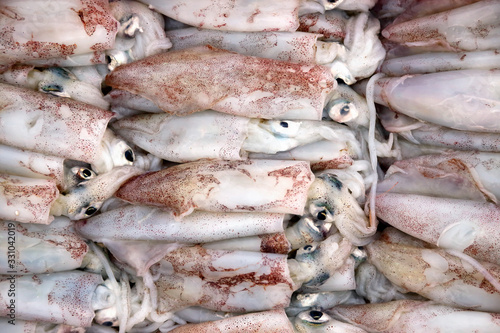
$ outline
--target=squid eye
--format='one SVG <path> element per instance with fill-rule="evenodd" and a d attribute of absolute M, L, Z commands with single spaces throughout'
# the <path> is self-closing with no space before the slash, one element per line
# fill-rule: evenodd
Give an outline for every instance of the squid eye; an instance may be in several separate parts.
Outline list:
<path fill-rule="evenodd" d="M 82 179 L 87 180 L 95 177 L 95 173 L 91 170 L 87 168 L 80 168 L 77 173 L 77 176 L 81 178 Z"/>
<path fill-rule="evenodd" d="M 113 322 L 109 321 L 105 321 L 107 322 L 103 322 L 102 325 L 102 326 L 106 326 L 110 327 L 113 326 Z"/>
<path fill-rule="evenodd" d="M 48 84 L 41 87 L 41 90 L 48 93 L 60 93 L 64 90 L 62 86 L 57 84 Z"/>
<path fill-rule="evenodd" d="M 85 212 L 86 215 L 89 216 L 90 216 L 96 213 L 97 212 L 97 208 L 96 208 L 92 206 L 91 206 L 87 208 Z"/>
<path fill-rule="evenodd" d="M 132 150 L 133 149 L 129 149 L 125 151 L 124 155 L 126 160 L 128 160 L 130 162 L 134 162 L 134 154 Z"/>
<path fill-rule="evenodd" d="M 319 320 L 323 315 L 324 314 L 320 311 L 313 310 L 309 312 L 309 315 L 315 320 Z"/>
<path fill-rule="evenodd" d="M 321 210 L 323 211 L 318 212 L 317 216 L 316 216 L 318 220 L 323 220 L 323 221 L 327 219 L 327 215 L 328 216 L 326 211 L 325 210 Z"/>
<path fill-rule="evenodd" d="M 343 116 L 347 115 L 350 111 L 350 109 L 349 105 L 345 105 L 341 108 L 340 113 Z"/>
<path fill-rule="evenodd" d="M 311 245 L 305 245 L 303 248 L 304 250 L 309 251 L 314 247 Z"/>
<path fill-rule="evenodd" d="M 287 122 L 283 121 L 281 123 L 280 121 L 280 126 L 282 126 L 284 128 L 288 128 L 288 126 L 289 126 Z"/>

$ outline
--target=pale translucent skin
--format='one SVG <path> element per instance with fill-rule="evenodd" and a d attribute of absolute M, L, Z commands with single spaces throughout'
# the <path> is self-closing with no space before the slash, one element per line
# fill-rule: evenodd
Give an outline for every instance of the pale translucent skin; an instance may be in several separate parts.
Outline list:
<path fill-rule="evenodd" d="M 259 213 L 233 213 L 195 212 L 178 221 L 170 212 L 146 206 L 134 205 L 108 211 L 88 219 L 76 222 L 75 227 L 79 234 L 96 242 L 101 242 L 107 239 L 120 240 L 131 240 L 177 242 L 192 244 L 212 242 L 227 239 L 279 232 L 283 231 L 283 214 Z"/>
<path fill-rule="evenodd" d="M 3 10 L 9 15 L 2 15 L 0 22 L 5 28 L 5 35 L 0 41 L 0 48 L 4 50 L 0 59 L 3 64 L 22 62 L 32 59 L 62 57 L 70 55 L 90 53 L 96 51 L 101 51 L 113 46 L 118 23 L 111 15 L 107 1 L 100 0 L 84 1 L 77 0 L 67 1 L 29 1 L 7 0 L 2 2 Z"/>
<path fill-rule="evenodd" d="M 491 0 L 485 0 L 439 13 L 426 16 L 386 27 L 381 34 L 390 41 L 406 45 L 410 47 L 414 46 L 421 47 L 430 46 L 436 51 L 456 51 L 493 50 L 498 47 L 500 28 L 498 17 L 500 10 L 500 5 L 497 1 Z"/>
<path fill-rule="evenodd" d="M 347 84 L 352 84 L 357 81 L 371 76 L 385 57 L 386 52 L 378 37 L 380 30 L 380 22 L 368 13 L 364 12 L 350 18 L 346 23 L 346 32 L 343 44 L 338 51 L 334 61 L 326 65 L 328 66 L 337 79 L 341 79 Z"/>
<path fill-rule="evenodd" d="M 481 0 L 421 0 L 419 1 L 409 1 L 409 5 L 404 12 L 397 16 L 393 23 L 395 24 L 411 20 L 416 18 L 430 15 L 463 6 L 480 1 Z"/>
<path fill-rule="evenodd" d="M 204 111 L 181 117 L 163 113 L 157 114 L 144 114 L 123 118 L 112 124 L 113 129 L 124 138 L 145 150 L 163 159 L 175 162 L 185 162 L 194 161 L 204 158 L 212 158 L 228 160 L 239 160 L 245 158 L 246 154 L 241 147 L 247 135 L 247 129 L 250 119 L 238 116 L 225 114 L 213 111 Z"/>
<path fill-rule="evenodd" d="M 283 310 L 276 310 L 272 311 L 260 312 L 241 315 L 215 321 L 198 324 L 191 324 L 183 325 L 171 331 L 173 333 L 202 333 L 233 332 L 270 333 L 294 333 L 294 330 L 291 324 Z"/>
<path fill-rule="evenodd" d="M 35 224 L 24 224 L 8 221 L 1 221 L 0 247 L 5 254 L 8 250 L 8 229 L 15 228 L 16 260 L 16 268 L 17 274 L 28 274 L 47 273 L 77 269 L 81 266 L 84 258 L 88 251 L 88 247 L 84 240 L 75 233 L 72 221 L 64 217 L 57 217 L 50 225 L 42 227 Z M 0 261 L 0 274 L 6 274 L 13 269 L 8 267 L 7 256 L 4 256 Z"/>
<path fill-rule="evenodd" d="M 457 332 L 469 333 L 478 332 L 492 333 L 496 332 L 500 329 L 499 320 L 499 314 L 476 311 L 465 310 L 429 302 L 405 300 L 381 303 L 348 306 L 342 305 L 331 309 L 327 311 L 331 316 L 339 320 L 345 321 L 365 329 L 370 332 L 402 333 L 407 332 L 424 333 Z"/>
<path fill-rule="evenodd" d="M 476 132 L 471 131 L 455 130 L 448 127 L 440 126 L 418 120 L 390 110 L 389 108 L 382 108 L 377 114 L 381 122 L 385 129 L 391 132 L 397 133 L 408 141 L 418 145 L 429 145 L 441 148 L 446 148 L 463 151 L 471 151 L 500 152 L 500 139 L 498 135 L 494 133 Z"/>
<path fill-rule="evenodd" d="M 53 179 L 39 179 L 16 176 L 12 176 L 5 174 L 0 174 L 0 219 L 9 220 L 27 223 L 49 224 L 54 219 L 50 211 L 52 206 L 56 201 L 59 196 L 59 191 Z"/>
<path fill-rule="evenodd" d="M 379 188 L 379 192 L 390 191 L 398 193 L 409 193 L 481 201 L 489 201 L 497 203 L 500 197 L 499 167 L 500 153 L 447 151 L 440 154 L 429 154 L 395 162 L 386 174 L 386 178 Z"/>
<path fill-rule="evenodd" d="M 500 92 L 497 88 L 500 81 L 500 72 L 496 70 L 459 70 L 418 75 L 408 75 L 401 77 L 385 78 L 377 79 L 374 96 L 375 102 L 387 106 L 396 111 L 417 119 L 456 129 L 483 132 L 491 132 L 498 133 L 499 129 L 497 125 L 500 120 Z"/>
<path fill-rule="evenodd" d="M 415 242 L 413 238 L 393 228 L 386 228 L 383 233 L 381 238 L 369 244 L 365 247 L 368 253 L 368 261 L 376 266 L 379 271 L 383 274 L 395 285 L 440 303 L 459 308 L 469 308 L 481 311 L 500 312 L 500 292 L 474 267 L 469 263 L 449 253 L 445 250 L 437 248 L 427 248 L 417 245 L 419 241 Z M 500 266 L 483 261 L 478 263 L 497 281 L 500 277 Z M 391 234 L 396 234 L 397 240 L 392 239 Z"/>
<path fill-rule="evenodd" d="M 390 76 L 402 76 L 408 74 L 421 74 L 455 70 L 478 69 L 500 69 L 500 54 L 492 49 L 486 51 L 464 52 L 457 53 L 453 52 L 439 52 L 425 53 L 389 59 L 385 60 L 380 67 L 380 71 Z"/>
<path fill-rule="evenodd" d="M 238 212 L 248 211 L 299 214 L 303 214 L 308 189 L 314 178 L 308 162 L 288 161 L 254 160 L 244 161 L 203 161 L 186 163 L 154 172 L 147 173 L 131 180 L 121 187 L 115 195 L 120 198 L 135 204 L 139 203 L 164 207 L 173 211 L 175 215 L 182 217 L 196 210 L 227 212 L 229 211 Z"/>
<path fill-rule="evenodd" d="M 301 1 L 297 0 L 271 2 L 264 0 L 251 1 L 247 0 L 229 1 L 202 0 L 195 3 L 184 0 L 169 1 L 167 2 L 159 0 L 141 0 L 147 4 L 152 5 L 154 9 L 169 17 L 173 18 L 178 21 L 197 27 L 235 31 L 295 31 L 299 25 L 298 18 L 298 14 Z"/>
<path fill-rule="evenodd" d="M 63 158 L 37 153 L 27 150 L 17 149 L 13 147 L 5 145 L 0 145 L 0 173 L 4 173 L 19 176 L 31 178 L 52 179 L 56 180 L 56 185 L 60 188 L 64 188 L 64 160 Z"/>
<path fill-rule="evenodd" d="M 113 16 L 121 23 L 118 31 L 113 49 L 105 51 L 110 58 L 110 62 L 107 67 L 112 70 L 117 66 L 168 50 L 172 45 L 168 38 L 166 37 L 164 29 L 164 20 L 162 15 L 152 10 L 145 5 L 135 1 L 123 1 L 110 2 L 110 10 Z"/>
<path fill-rule="evenodd" d="M 123 89 L 150 99 L 166 112 L 178 115 L 183 115 L 208 109 L 248 117 L 271 119 L 298 119 L 321 120 L 322 111 L 328 95 L 338 85 L 327 68 L 320 66 L 304 65 L 268 59 L 245 56 L 207 46 L 158 54 L 117 68 L 106 77 L 106 83 L 114 88 Z"/>
<path fill-rule="evenodd" d="M 250 236 L 217 241 L 209 243 L 205 243 L 201 246 L 208 249 L 231 250 L 261 252 L 265 253 L 288 254 L 291 250 L 290 244 L 287 239 L 284 232 L 276 232 L 278 233 L 264 234 L 256 236 Z"/>
<path fill-rule="evenodd" d="M 90 326 L 94 317 L 94 311 L 92 307 L 92 299 L 94 291 L 98 285 L 103 282 L 101 275 L 79 271 L 69 271 L 56 273 L 19 276 L 15 277 L 16 289 L 16 305 L 21 304 L 23 305 L 16 308 L 16 319 L 31 321 L 49 322 L 59 324 L 66 324 L 81 327 L 86 327 Z M 2 307 L 0 311 L 0 316 L 7 317 L 9 313 L 7 306 L 11 297 L 8 297 L 8 291 L 11 283 L 5 275 L 0 283 L 0 291 Z M 36 298 L 36 302 L 32 301 Z"/>

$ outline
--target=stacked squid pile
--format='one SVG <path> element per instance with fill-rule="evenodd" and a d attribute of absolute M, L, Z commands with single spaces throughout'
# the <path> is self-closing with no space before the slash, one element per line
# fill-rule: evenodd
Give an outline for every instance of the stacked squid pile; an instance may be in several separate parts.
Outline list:
<path fill-rule="evenodd" d="M 4 0 L 0 5 L 0 312 L 0 332 L 409 332 L 496 332 L 500 330 L 500 214 L 499 201 L 500 63 L 500 1 L 371 0 L 213 1 Z"/>

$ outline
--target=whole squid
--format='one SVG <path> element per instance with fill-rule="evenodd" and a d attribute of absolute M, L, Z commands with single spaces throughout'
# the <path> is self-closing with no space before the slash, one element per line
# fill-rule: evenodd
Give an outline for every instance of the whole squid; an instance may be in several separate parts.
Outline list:
<path fill-rule="evenodd" d="M 337 85 L 331 73 L 325 67 L 305 65 L 246 56 L 207 46 L 158 54 L 117 68 L 106 77 L 106 84 L 114 88 L 125 90 L 134 94 L 138 94 L 152 101 L 164 111 L 178 115 L 184 115 L 194 112 L 210 109 L 226 113 L 257 118 L 283 118 L 321 120 L 322 112 L 327 96 Z"/>
<path fill-rule="evenodd" d="M 393 228 L 386 228 L 379 239 L 367 245 L 368 261 L 371 263 L 395 285 L 440 303 L 454 307 L 491 312 L 500 312 L 500 285 L 498 281 L 500 274 L 500 266 L 495 264 L 483 261 L 477 262 L 459 253 L 429 246 L 425 247 L 425 242 L 415 239 Z"/>
<path fill-rule="evenodd" d="M 482 132 L 491 132 L 498 133 L 498 123 L 500 92 L 497 88 L 500 75 L 499 70 L 457 70 L 453 71 L 416 75 L 407 75 L 400 77 L 387 77 L 376 80 L 374 91 L 374 99 L 376 103 L 389 107 L 395 111 L 420 120 L 455 129 Z"/>
<path fill-rule="evenodd" d="M 0 38 L 0 65 L 9 65 L 17 62 L 22 63 L 40 59 L 74 57 L 83 57 L 89 64 L 104 61 L 104 51 L 113 47 L 116 33 L 118 29 L 118 23 L 110 12 L 108 1 L 100 0 L 82 1 L 78 0 L 66 1 L 28 1 L 2 0 L 0 22 L 3 32 Z"/>
<path fill-rule="evenodd" d="M 324 311 L 329 315 L 337 320 L 345 322 L 370 332 L 385 332 L 389 333 L 404 332 L 418 332 L 435 333 L 447 331 L 452 332 L 496 332 L 499 328 L 498 318 L 500 314 L 477 311 L 466 310 L 427 301 L 400 300 L 391 302 L 357 305 L 342 305 Z M 324 328 L 327 324 L 319 323 Z"/>
<path fill-rule="evenodd" d="M 309 187 L 314 177 L 307 162 L 260 160 L 247 160 L 243 161 L 200 161 L 181 164 L 155 172 L 146 173 L 130 180 L 117 191 L 116 196 L 134 204 L 140 203 L 165 207 L 173 211 L 175 215 L 181 217 L 189 214 L 195 210 L 226 212 L 230 211 L 237 212 L 249 211 L 258 212 L 288 213 L 301 215 L 303 213 Z"/>

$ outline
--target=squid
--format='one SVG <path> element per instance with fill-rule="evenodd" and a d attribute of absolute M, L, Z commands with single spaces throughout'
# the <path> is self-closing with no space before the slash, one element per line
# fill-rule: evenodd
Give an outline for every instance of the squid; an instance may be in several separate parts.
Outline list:
<path fill-rule="evenodd" d="M 302 215 L 307 197 L 307 192 L 314 178 L 307 162 L 260 160 L 247 160 L 245 161 L 200 161 L 181 164 L 155 172 L 149 172 L 134 178 L 123 185 L 115 194 L 119 198 L 135 204 L 139 203 L 164 207 L 172 210 L 175 216 L 183 217 L 197 210 L 225 212 L 242 212 L 246 211 L 256 212 L 285 213 Z"/>
<path fill-rule="evenodd" d="M 106 77 L 106 84 L 116 89 L 125 90 L 134 94 L 138 94 L 152 101 L 164 111 L 178 115 L 183 115 L 208 109 L 242 116 L 267 119 L 278 118 L 321 120 L 322 112 L 327 96 L 337 85 L 331 73 L 324 67 L 297 64 L 267 59 L 245 56 L 207 46 L 158 54 L 117 68 Z"/>
<path fill-rule="evenodd" d="M 261 234 L 256 236 L 250 236 L 238 238 L 234 238 L 207 243 L 205 243 L 201 246 L 208 249 L 229 250 L 234 250 L 282 254 L 287 254 L 292 250 L 289 242 L 284 232 L 278 232 L 276 233 Z"/>
<path fill-rule="evenodd" d="M 364 304 L 365 302 L 363 298 L 357 295 L 354 290 L 347 290 L 345 291 L 326 292 L 316 293 L 295 293 L 292 297 L 291 302 L 289 307 L 285 309 L 286 312 L 289 317 L 295 317 L 300 313 L 308 310 L 323 309 L 329 309 L 341 304 Z"/>
<path fill-rule="evenodd" d="M 436 333 L 445 331 L 456 332 L 496 332 L 499 328 L 498 317 L 498 313 L 492 313 L 460 309 L 427 301 L 402 300 L 393 302 L 357 305 L 342 305 L 324 311 L 333 318 L 340 321 L 346 322 L 369 332 L 385 332 L 389 333 L 402 332 L 423 332 Z M 325 327 L 329 322 L 321 323 L 321 327 Z"/>
<path fill-rule="evenodd" d="M 344 30 L 341 34 L 343 37 L 341 42 L 322 41 L 321 35 L 298 32 L 240 32 L 190 28 L 170 31 L 166 34 L 172 42 L 174 50 L 184 49 L 209 44 L 215 47 L 246 55 L 307 64 L 320 64 L 330 68 L 336 79 L 341 79 L 348 84 L 354 84 L 357 80 L 371 76 L 385 56 L 385 51 L 377 36 L 380 28 L 377 20 L 365 13 L 361 13 L 345 20 L 341 26 Z M 302 52 L 295 52 L 298 48 Z"/>
<path fill-rule="evenodd" d="M 328 10 L 323 13 L 311 13 L 299 16 L 300 24 L 298 31 L 311 33 L 312 34 L 319 34 L 323 35 L 323 39 L 329 41 L 340 42 L 345 39 L 346 31 L 346 23 L 349 17 L 344 11 L 332 9 L 334 10 Z"/>
<path fill-rule="evenodd" d="M 500 287 L 498 280 L 500 276 L 500 266 L 484 261 L 478 262 L 456 251 L 433 248 L 429 246 L 425 247 L 425 242 L 417 240 L 393 228 L 386 228 L 379 239 L 369 244 L 365 248 L 368 254 L 368 262 L 371 263 L 395 285 L 406 290 L 417 293 L 429 299 L 448 306 L 490 312 L 500 312 Z"/>
<path fill-rule="evenodd" d="M 0 274 L 7 274 L 14 271 L 18 274 L 35 274 L 74 270 L 87 265 L 91 266 L 96 264 L 96 260 L 93 257 L 85 241 L 75 233 L 72 222 L 67 217 L 58 217 L 47 227 L 34 224 L 25 224 L 9 221 L 2 221 L 0 226 L 2 231 L 0 238 L 2 241 L 0 242 L 3 255 L 0 260 Z M 11 251 L 13 256 L 7 256 L 9 244 L 14 244 L 15 251 Z"/>
<path fill-rule="evenodd" d="M 115 44 L 112 49 L 106 50 L 107 67 L 111 71 L 118 66 L 138 60 L 167 50 L 171 48 L 172 44 L 166 36 L 164 28 L 164 20 L 162 15 L 152 10 L 145 5 L 135 1 L 122 0 L 109 3 L 111 13 L 120 24 L 115 39 Z"/>
<path fill-rule="evenodd" d="M 408 1 L 398 1 L 405 4 L 400 8 L 404 8 L 404 11 L 398 15 L 392 23 L 392 24 L 396 24 L 408 21 L 413 19 L 422 17 L 453 9 L 474 3 L 481 0 L 447 0 L 443 1 L 429 0 L 417 1 L 412 0 Z M 392 1 L 386 1 L 389 3 Z"/>
<path fill-rule="evenodd" d="M 158 306 L 157 310 L 159 314 L 178 310 L 191 305 L 199 305 L 203 307 L 220 311 L 239 312 L 251 312 L 283 308 L 287 306 L 294 288 L 294 283 L 291 278 L 285 255 L 252 252 L 213 250 L 197 246 L 181 248 L 170 252 L 161 260 L 151 267 L 152 275 L 160 274 L 155 283 L 158 295 Z"/>
<path fill-rule="evenodd" d="M 498 70 L 458 70 L 453 71 L 416 75 L 407 75 L 400 77 L 387 77 L 376 80 L 374 88 L 374 99 L 376 103 L 389 107 L 393 110 L 411 117 L 438 125 L 460 130 L 480 132 L 489 132 L 498 133 L 498 126 L 499 92 L 497 88 L 500 77 Z M 471 117 L 471 110 L 476 115 Z"/>
<path fill-rule="evenodd" d="M 386 174 L 386 178 L 380 185 L 379 192 L 389 191 L 394 193 L 417 194 L 448 198 L 464 199 L 497 203 L 500 196 L 498 180 L 498 153 L 480 152 L 459 152 L 450 151 L 439 154 L 430 154 L 395 162 Z"/>
<path fill-rule="evenodd" d="M 83 57 L 88 64 L 99 63 L 105 59 L 103 51 L 113 47 L 118 27 L 118 23 L 112 15 L 107 1 L 103 0 L 81 1 L 77 0 L 67 1 L 26 1 L 8 0 L 2 2 L 2 14 L 0 18 L 0 24 L 3 28 L 3 33 L 0 39 L 0 64 L 5 65 L 16 63 L 27 63 L 33 60 L 56 58 L 76 57 L 75 63 Z"/>
<path fill-rule="evenodd" d="M 85 168 L 77 168 L 84 177 L 90 175 L 89 179 L 81 182 L 64 192 L 60 192 L 54 179 L 42 179 L 0 174 L 0 219 L 28 223 L 49 224 L 54 220 L 54 216 L 67 216 L 73 219 L 80 219 L 94 215 L 102 205 L 105 200 L 111 197 L 118 188 L 129 178 L 142 173 L 142 169 L 129 166 L 123 166 L 94 178 L 89 170 Z"/>
<path fill-rule="evenodd" d="M 403 76 L 409 74 L 423 74 L 437 72 L 460 70 L 475 70 L 500 69 L 500 55 L 494 50 L 487 50 L 485 51 L 463 52 L 436 52 L 411 55 L 387 59 L 380 65 L 380 71 L 389 76 Z"/>
<path fill-rule="evenodd" d="M 49 95 L 5 84 L 0 84 L 0 94 L 2 102 L 0 106 L 0 143 L 22 149 L 26 149 L 45 154 L 91 163 L 97 160 L 101 141 L 104 135 L 108 122 L 112 118 L 113 113 L 90 105 L 69 99 Z"/>
<path fill-rule="evenodd" d="M 330 315 L 325 312 L 313 309 L 302 312 L 293 318 L 293 321 L 295 332 L 301 333 L 320 332 L 347 333 L 367 333 L 367 331 L 354 325 L 333 319 Z"/>
<path fill-rule="evenodd" d="M 382 124 L 387 131 L 398 134 L 402 137 L 415 144 L 423 146 L 428 145 L 443 149 L 450 149 L 462 151 L 470 151 L 499 152 L 499 138 L 496 133 L 478 132 L 450 129 L 449 127 L 439 126 L 412 118 L 400 113 L 394 112 L 387 108 L 382 108 L 377 114 Z"/>
<path fill-rule="evenodd" d="M 167 16 L 176 20 L 192 26 L 203 28 L 236 31 L 295 31 L 299 25 L 299 12 L 303 12 L 302 7 L 309 11 L 311 7 L 320 10 L 324 10 L 324 7 L 314 1 L 301 1 L 297 0 L 289 1 L 281 1 L 274 3 L 261 0 L 250 2 L 241 0 L 235 1 L 222 1 L 205 0 L 194 3 L 183 0 L 171 1 L 167 2 L 156 0 L 143 0 L 141 1 L 151 6 L 159 12 Z"/>
<path fill-rule="evenodd" d="M 59 196 L 59 192 L 56 185 L 55 181 L 51 179 L 38 179 L 0 174 L 0 219 L 31 223 L 49 224 L 54 219 L 51 215 L 50 209 L 55 203 Z"/>
<path fill-rule="evenodd" d="M 478 259 L 500 264 L 500 256 L 496 248 L 498 234 L 496 226 L 498 220 L 499 209 L 497 204 L 499 196 L 496 172 L 497 153 L 465 152 L 449 152 L 418 157 L 394 163 L 387 172 L 386 179 L 379 184 L 377 199 L 377 216 L 383 220 L 404 232 L 438 246 L 463 252 Z M 427 208 L 417 212 L 413 211 L 416 206 Z"/>
<path fill-rule="evenodd" d="M 500 10 L 500 6 L 497 1 L 491 0 L 484 0 L 476 2 L 467 5 L 441 12 L 390 25 L 382 31 L 382 36 L 392 42 L 411 47 L 429 47 L 434 51 L 451 51 L 458 52 L 462 51 L 487 50 L 493 50 L 498 48 L 500 25 L 499 27 L 498 17 Z"/>
<path fill-rule="evenodd" d="M 17 86 L 28 88 L 49 94 L 61 97 L 68 97 L 86 103 L 90 104 L 102 109 L 109 109 L 109 103 L 103 97 L 100 87 L 96 87 L 89 83 L 77 79 L 77 77 L 67 69 L 59 67 L 52 67 L 45 69 L 37 69 L 33 66 L 27 65 L 17 65 L 12 67 L 0 75 L 0 81 Z"/>
<path fill-rule="evenodd" d="M 189 162 L 205 158 L 229 160 L 240 160 L 247 157 L 278 158 L 275 153 L 293 150 L 294 148 L 304 146 L 304 150 L 311 152 L 311 162 L 338 160 L 343 156 L 355 159 L 361 156 L 361 149 L 354 133 L 348 128 L 330 121 L 312 121 L 272 120 L 252 119 L 208 110 L 181 117 L 165 114 L 144 114 L 123 118 L 113 123 L 112 127 L 119 135 L 143 149 L 163 159 L 175 162 Z M 330 147 L 337 147 L 335 151 L 331 152 L 333 158 L 323 158 L 327 153 L 320 150 L 315 150 L 317 157 L 311 151 L 314 143 L 326 140 L 331 141 Z M 189 131 L 179 130 L 189 128 Z"/>
<path fill-rule="evenodd" d="M 197 324 L 187 324 L 173 329 L 169 332 L 176 333 L 195 333 L 230 332 L 237 332 L 242 331 L 256 333 L 293 333 L 295 332 L 291 324 L 283 310 L 273 310 L 269 311 L 252 313 L 236 316 L 215 321 Z"/>
<path fill-rule="evenodd" d="M 80 220 L 75 223 L 75 228 L 79 234 L 87 239 L 106 244 L 107 240 L 130 240 L 176 242 L 187 244 L 207 243 L 234 238 L 283 232 L 283 214 L 263 213 L 220 213 L 196 211 L 179 221 L 170 212 L 146 206 L 132 205 L 111 210 L 87 219 Z"/>
<path fill-rule="evenodd" d="M 106 299 L 110 294 L 106 287 L 98 287 L 103 284 L 102 275 L 79 271 L 69 271 L 47 274 L 41 274 L 17 276 L 13 275 L 1 275 L 0 280 L 0 301 L 2 305 L 0 312 L 0 316 L 9 317 L 10 311 L 9 307 L 15 306 L 15 320 L 20 320 L 40 322 L 48 322 L 58 324 L 63 324 L 80 327 L 89 327 L 95 315 L 95 311 L 106 304 Z M 9 296 L 9 291 L 11 284 L 15 285 L 14 295 Z M 9 301 L 15 297 L 15 302 Z M 99 288 L 98 294 L 94 292 Z"/>

